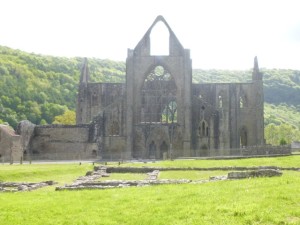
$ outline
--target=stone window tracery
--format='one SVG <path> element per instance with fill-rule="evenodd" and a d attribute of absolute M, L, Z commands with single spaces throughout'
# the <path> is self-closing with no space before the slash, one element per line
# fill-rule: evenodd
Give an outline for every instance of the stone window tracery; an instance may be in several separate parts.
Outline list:
<path fill-rule="evenodd" d="M 170 123 L 177 122 L 177 107 L 176 94 L 177 88 L 174 80 L 170 73 L 162 66 L 158 65 L 148 75 L 145 79 L 144 84 L 141 90 L 141 105 L 140 114 L 141 122 L 150 123 Z"/>
<path fill-rule="evenodd" d="M 209 135 L 209 129 L 208 124 L 204 119 L 200 124 L 199 129 L 198 127 L 199 136 L 202 137 L 208 137 Z"/>

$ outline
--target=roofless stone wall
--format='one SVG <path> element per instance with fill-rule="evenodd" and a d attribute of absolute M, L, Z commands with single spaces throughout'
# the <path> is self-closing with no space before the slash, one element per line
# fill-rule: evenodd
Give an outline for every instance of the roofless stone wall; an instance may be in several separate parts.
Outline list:
<path fill-rule="evenodd" d="M 98 154 L 97 149 L 97 145 L 94 143 L 89 143 L 89 125 L 83 125 L 58 125 L 36 126 L 34 131 L 34 135 L 31 141 L 31 146 L 32 154 L 26 157 L 31 157 L 39 159 L 51 159 L 55 160 L 60 159 L 72 159 L 76 160 L 92 158 L 96 158 Z"/>

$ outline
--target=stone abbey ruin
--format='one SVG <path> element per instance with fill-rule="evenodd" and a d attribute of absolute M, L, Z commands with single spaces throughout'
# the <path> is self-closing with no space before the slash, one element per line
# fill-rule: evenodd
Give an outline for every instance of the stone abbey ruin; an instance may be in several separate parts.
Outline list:
<path fill-rule="evenodd" d="M 192 84 L 192 63 L 189 50 L 183 47 L 166 21 L 162 16 L 158 16 L 134 49 L 128 49 L 126 64 L 126 83 L 90 83 L 89 78 L 89 71 L 87 59 L 83 62 L 78 93 L 76 125 L 56 125 L 36 126 L 27 122 L 21 122 L 17 131 L 20 135 L 22 151 L 31 156 L 35 155 L 40 159 L 79 159 L 90 158 L 113 159 L 155 159 L 187 157 L 281 154 L 287 153 L 283 149 L 264 146 L 264 99 L 262 75 L 259 70 L 257 58 L 254 59 L 252 81 L 248 83 L 208 83 Z M 151 32 L 158 22 L 162 22 L 169 32 L 169 55 L 151 55 Z"/>

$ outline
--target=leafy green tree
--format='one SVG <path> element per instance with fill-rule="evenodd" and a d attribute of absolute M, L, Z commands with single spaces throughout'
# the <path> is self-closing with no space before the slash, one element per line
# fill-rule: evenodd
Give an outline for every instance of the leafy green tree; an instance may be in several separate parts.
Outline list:
<path fill-rule="evenodd" d="M 285 144 L 291 144 L 292 141 L 299 141 L 300 135 L 300 131 L 294 127 L 288 124 L 284 124 L 276 125 L 274 124 L 270 124 L 265 127 L 265 137 L 267 144 L 276 145 L 274 146 Z"/>
<path fill-rule="evenodd" d="M 60 124 L 71 125 L 75 125 L 76 123 L 76 116 L 75 111 L 74 111 L 69 110 L 65 111 L 62 115 L 56 116 L 54 121 L 53 124 Z"/>
<path fill-rule="evenodd" d="M 281 138 L 280 141 L 280 143 L 278 144 L 283 145 L 287 145 L 287 141 L 283 138 Z"/>
<path fill-rule="evenodd" d="M 42 119 L 40 122 L 40 125 L 47 125 L 47 124 L 46 120 Z"/>

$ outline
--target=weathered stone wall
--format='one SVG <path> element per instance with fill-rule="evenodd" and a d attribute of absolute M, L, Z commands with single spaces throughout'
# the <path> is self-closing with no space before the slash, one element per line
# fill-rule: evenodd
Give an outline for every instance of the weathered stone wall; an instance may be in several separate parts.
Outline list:
<path fill-rule="evenodd" d="M 292 150 L 290 145 L 282 146 L 277 146 L 266 145 L 262 146 L 248 146 L 241 149 L 241 154 L 242 156 L 261 155 L 287 155 L 291 154 Z"/>
<path fill-rule="evenodd" d="M 194 151 L 194 156 L 213 156 L 222 154 L 227 155 L 229 154 L 234 155 L 239 155 L 239 148 L 243 145 L 247 146 L 264 145 L 263 135 L 258 135 L 263 133 L 263 103 L 262 96 L 257 96 L 257 86 L 255 82 L 250 83 L 222 84 L 193 84 L 193 98 L 192 119 L 193 123 L 192 130 L 192 140 Z M 243 144 L 241 142 L 243 134 L 245 136 Z M 227 152 L 226 149 L 232 149 Z M 237 149 L 236 153 L 233 149 Z"/>
<path fill-rule="evenodd" d="M 300 142 L 295 141 L 291 143 L 291 150 L 294 152 L 300 151 Z"/>
<path fill-rule="evenodd" d="M 21 138 L 20 143 L 21 141 L 21 150 L 23 154 L 29 154 L 33 153 L 31 151 L 30 144 L 31 140 L 34 135 L 34 130 L 36 125 L 27 120 L 24 120 L 19 123 L 17 127 L 16 132 Z"/>
<path fill-rule="evenodd" d="M 124 155 L 125 150 L 126 146 L 126 137 L 124 136 L 108 136 L 103 138 L 104 142 L 104 149 L 101 153 L 101 157 L 104 159 L 119 160 L 128 159 L 126 155 Z"/>
<path fill-rule="evenodd" d="M 36 126 L 35 128 L 34 135 L 31 141 L 31 148 L 33 155 L 29 157 L 35 157 L 39 159 L 78 159 L 95 158 L 99 155 L 98 150 L 97 144 L 89 141 L 89 125 L 79 125 L 75 126 L 67 125 L 49 125 L 45 126 Z"/>
<path fill-rule="evenodd" d="M 104 110 L 108 106 L 118 100 L 123 99 L 125 92 L 125 84 L 113 83 L 89 83 L 85 84 L 80 84 L 79 89 L 79 96 L 80 94 L 78 105 L 77 114 L 77 124 L 88 123 L 92 121 L 94 117 L 98 115 L 99 112 Z"/>
<path fill-rule="evenodd" d="M 0 125 L 0 152 L 1 158 L 0 156 L 0 161 L 11 162 L 16 161 L 20 161 L 22 156 L 22 153 L 20 143 L 20 136 L 16 134 L 14 130 L 8 126 L 4 125 Z"/>

